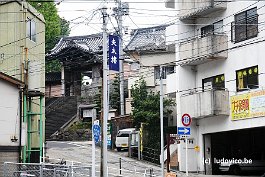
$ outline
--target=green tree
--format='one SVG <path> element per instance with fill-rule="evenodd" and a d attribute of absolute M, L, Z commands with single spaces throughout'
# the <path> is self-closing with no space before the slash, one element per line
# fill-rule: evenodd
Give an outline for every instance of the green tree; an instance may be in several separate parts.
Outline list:
<path fill-rule="evenodd" d="M 113 109 L 117 109 L 119 114 L 120 114 L 120 89 L 119 85 L 120 83 L 119 79 L 119 75 L 116 75 L 112 84 L 111 85 L 112 89 L 111 87 L 110 94 L 110 105 Z"/>
<path fill-rule="evenodd" d="M 29 3 L 35 8 L 44 16 L 45 22 L 45 45 L 46 43 L 45 50 L 47 52 L 53 48 L 57 41 L 58 37 L 62 36 L 61 35 L 61 20 L 58 14 L 57 9 L 54 3 L 55 2 L 49 2 L 41 0 L 36 0 L 38 1 L 30 1 Z"/>
<path fill-rule="evenodd" d="M 60 72 L 61 70 L 61 65 L 59 61 L 60 60 L 52 60 L 50 61 L 46 61 L 45 66 L 45 71 L 46 73 L 53 72 Z"/>
<path fill-rule="evenodd" d="M 69 22 L 63 18 L 59 17 L 58 12 L 54 2 L 49 2 L 42 0 L 38 0 L 36 1 L 29 1 L 30 4 L 40 12 L 44 16 L 45 20 L 45 53 L 46 53 L 51 50 L 62 36 L 68 36 L 70 33 Z M 49 72 L 60 71 L 61 65 L 59 61 L 58 60 L 54 60 L 46 63 L 46 72 Z"/>
<path fill-rule="evenodd" d="M 98 94 L 97 92 L 94 98 L 94 101 L 97 106 L 96 105 L 96 110 L 97 118 L 100 118 L 100 112 L 102 108 L 102 87 L 99 87 L 98 90 Z"/>
<path fill-rule="evenodd" d="M 61 24 L 61 36 L 69 36 L 70 32 L 71 31 L 69 25 L 70 27 L 70 22 L 63 18 L 60 18 Z"/>
<path fill-rule="evenodd" d="M 132 105 L 134 109 L 133 108 L 132 115 L 135 127 L 139 127 L 141 123 L 145 123 L 145 131 L 147 132 L 148 136 L 146 143 L 150 147 L 154 149 L 159 149 L 160 145 L 160 111 L 159 113 L 160 107 L 160 96 L 159 92 L 156 93 L 152 92 L 148 92 L 146 84 L 146 82 L 141 78 L 132 88 L 132 95 L 133 101 Z M 164 98 L 163 102 L 164 106 L 164 127 L 167 127 L 167 118 L 172 112 L 171 107 L 175 104 L 173 100 L 165 98 Z"/>

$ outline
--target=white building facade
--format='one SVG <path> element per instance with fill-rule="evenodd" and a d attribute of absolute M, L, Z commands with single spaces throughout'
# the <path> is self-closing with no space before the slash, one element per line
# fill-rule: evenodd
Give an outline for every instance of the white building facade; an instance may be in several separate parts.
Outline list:
<path fill-rule="evenodd" d="M 183 0 L 176 0 L 175 5 L 179 18 L 175 25 L 177 34 L 172 34 L 176 43 L 176 73 L 167 79 L 169 90 L 176 90 L 177 114 L 177 126 L 183 127 L 181 120 L 183 114 L 188 113 L 192 117 L 191 130 L 191 135 L 188 139 L 188 171 L 199 172 L 207 174 L 218 174 L 218 164 L 214 163 L 214 159 L 256 158 L 250 154 L 256 153 L 265 155 L 265 143 L 261 141 L 265 134 L 265 93 L 263 84 L 265 79 L 265 63 L 264 58 L 265 40 L 264 42 L 265 33 L 263 24 L 264 22 L 265 2 L 261 1 L 236 1 L 228 2 L 209 0 L 190 2 Z M 184 141 L 180 141 L 178 149 L 179 171 L 186 171 L 186 165 L 185 145 Z M 193 148 L 199 147 L 197 151 Z"/>
<path fill-rule="evenodd" d="M 138 72 L 134 73 L 128 77 L 128 98 L 126 98 L 126 114 L 131 114 L 132 112 L 131 102 L 133 101 L 131 95 L 131 90 L 132 88 L 140 78 L 144 79 L 148 88 L 148 90 L 156 93 L 160 91 L 160 66 L 163 66 L 162 76 L 163 82 L 163 92 L 166 97 L 175 99 L 175 89 L 167 89 L 167 84 L 171 84 L 173 87 L 172 83 L 167 83 L 167 78 L 170 77 L 175 76 L 175 68 L 174 64 L 175 60 L 175 47 L 174 43 L 167 42 L 166 35 L 172 33 L 170 32 L 175 30 L 169 25 L 160 25 L 162 26 L 157 26 L 145 28 L 140 28 L 135 30 L 128 45 L 126 46 L 125 51 L 135 63 L 134 64 L 138 63 Z M 171 126 L 176 126 L 176 116 L 170 116 L 168 123 Z"/>

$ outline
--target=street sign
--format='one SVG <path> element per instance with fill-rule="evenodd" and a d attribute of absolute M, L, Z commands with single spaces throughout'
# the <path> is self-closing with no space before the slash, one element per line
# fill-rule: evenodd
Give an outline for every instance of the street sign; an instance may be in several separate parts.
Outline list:
<path fill-rule="evenodd" d="M 190 127 L 178 127 L 178 134 L 181 135 L 190 135 L 191 134 Z"/>
<path fill-rule="evenodd" d="M 177 134 L 170 134 L 170 137 L 175 138 L 179 138 L 179 135 Z"/>
<path fill-rule="evenodd" d="M 107 145 L 110 149 L 112 144 L 111 137 L 112 125 L 109 123 L 107 125 Z"/>
<path fill-rule="evenodd" d="M 109 36 L 109 70 L 118 71 L 119 71 L 119 56 L 120 58 L 119 49 L 119 38 L 118 36 L 110 35 Z"/>
<path fill-rule="evenodd" d="M 192 121 L 192 120 L 189 114 L 184 114 L 183 113 L 182 118 L 181 120 L 183 125 L 187 127 L 187 126 L 191 126 L 190 125 Z"/>
<path fill-rule="evenodd" d="M 93 127 L 93 134 L 95 143 L 98 143 L 100 139 L 100 126 L 98 124 L 94 124 Z"/>

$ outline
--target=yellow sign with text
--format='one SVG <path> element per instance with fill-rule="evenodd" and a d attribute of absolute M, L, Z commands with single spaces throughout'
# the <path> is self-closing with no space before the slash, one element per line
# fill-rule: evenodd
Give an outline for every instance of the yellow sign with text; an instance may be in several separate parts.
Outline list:
<path fill-rule="evenodd" d="M 232 96 L 231 99 L 231 114 L 232 120 L 238 120 L 250 118 L 257 117 L 265 116 L 265 90 L 263 91 L 257 91 L 255 92 L 238 95 Z"/>

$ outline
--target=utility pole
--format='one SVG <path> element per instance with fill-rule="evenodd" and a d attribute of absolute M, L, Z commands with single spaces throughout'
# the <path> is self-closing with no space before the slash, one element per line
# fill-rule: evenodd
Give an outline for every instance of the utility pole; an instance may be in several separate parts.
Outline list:
<path fill-rule="evenodd" d="M 119 46 L 120 59 L 119 57 L 120 63 L 119 69 L 120 83 L 120 114 L 122 117 L 125 113 L 124 108 L 124 69 L 123 62 L 124 64 L 123 49 L 123 28 L 122 24 L 123 20 L 122 19 L 123 13 L 123 9 L 121 0 L 117 0 L 118 6 L 118 18 L 117 16 L 118 24 L 119 35 L 120 39 Z"/>
<path fill-rule="evenodd" d="M 160 157 L 161 163 L 160 161 L 161 165 L 161 177 L 164 177 L 164 136 L 163 123 L 164 125 L 163 116 L 163 66 L 160 66 L 160 120 L 161 136 L 161 159 Z"/>
<path fill-rule="evenodd" d="M 96 173 L 95 168 L 96 164 L 95 149 L 95 133 L 94 129 L 96 114 L 96 110 L 93 106 L 92 113 L 92 127 L 91 125 L 92 133 L 92 164 L 91 177 L 96 177 Z M 98 124 L 99 126 L 99 121 Z"/>
<path fill-rule="evenodd" d="M 103 32 L 103 134 L 102 138 L 103 154 L 103 164 L 102 162 L 103 177 L 108 177 L 107 170 L 107 128 L 107 123 L 109 110 L 108 103 L 108 74 L 107 55 L 107 50 L 108 46 L 107 41 L 107 11 L 106 13 L 107 8 L 105 7 L 102 8 L 103 22 L 103 28 L 102 26 Z"/>

